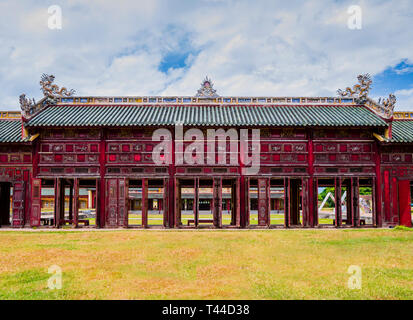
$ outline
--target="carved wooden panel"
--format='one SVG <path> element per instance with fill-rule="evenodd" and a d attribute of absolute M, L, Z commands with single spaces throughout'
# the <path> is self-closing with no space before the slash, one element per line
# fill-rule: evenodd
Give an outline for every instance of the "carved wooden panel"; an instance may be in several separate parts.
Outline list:
<path fill-rule="evenodd" d="M 126 179 L 119 179 L 119 195 L 118 208 L 119 206 L 118 217 L 117 222 L 118 226 L 128 227 L 128 180 Z"/>
<path fill-rule="evenodd" d="M 170 190 L 169 181 L 168 177 L 163 180 L 164 193 L 163 196 L 163 225 L 164 227 L 168 227 L 170 225 L 169 220 L 170 207 L 169 194 Z"/>
<path fill-rule="evenodd" d="M 265 226 L 268 224 L 269 218 L 269 207 L 268 186 L 268 179 L 258 179 L 258 225 L 261 226 Z"/>
<path fill-rule="evenodd" d="M 374 163 L 374 156 L 373 147 L 372 143 L 361 143 L 345 142 L 347 143 L 339 142 L 314 142 L 314 154 L 315 164 L 342 163 L 340 164 L 369 163 Z"/>
<path fill-rule="evenodd" d="M 213 203 L 214 207 L 213 216 L 213 223 L 215 227 L 222 227 L 222 179 L 220 178 L 214 178 L 213 183 Z"/>
<path fill-rule="evenodd" d="M 40 226 L 41 210 L 41 179 L 32 179 L 32 187 L 31 204 L 30 226 Z"/>
<path fill-rule="evenodd" d="M 106 194 L 107 198 L 106 203 L 106 226 L 111 227 L 116 227 L 117 225 L 118 200 L 118 180 L 116 179 L 107 179 L 106 182 Z"/>

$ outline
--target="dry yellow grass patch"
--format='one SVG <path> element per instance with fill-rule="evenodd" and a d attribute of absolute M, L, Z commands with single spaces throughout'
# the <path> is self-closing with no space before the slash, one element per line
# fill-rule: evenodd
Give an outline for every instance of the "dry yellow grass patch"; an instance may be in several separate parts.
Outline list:
<path fill-rule="evenodd" d="M 135 230 L 71 232 L 65 231 L 41 232 L 0 232 L 0 299 L 234 299 L 413 299 L 413 232 L 398 230 L 308 230 L 186 231 L 175 230 L 161 231 Z M 54 263 L 63 269 L 63 287 L 60 291 L 47 289 L 48 269 Z M 347 286 L 349 265 L 359 265 L 362 269 L 362 290 L 350 290 Z"/>

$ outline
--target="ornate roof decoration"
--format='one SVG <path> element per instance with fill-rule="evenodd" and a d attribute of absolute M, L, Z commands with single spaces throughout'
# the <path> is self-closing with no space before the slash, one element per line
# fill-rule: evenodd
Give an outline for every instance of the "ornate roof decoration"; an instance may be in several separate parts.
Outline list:
<path fill-rule="evenodd" d="M 372 82 L 370 74 L 363 74 L 365 75 L 360 75 L 357 77 L 359 84 L 354 85 L 353 88 L 348 87 L 344 90 L 338 89 L 337 93 L 338 93 L 339 96 L 344 97 L 352 97 L 357 99 L 359 103 L 364 104 L 367 100 L 370 89 Z"/>
<path fill-rule="evenodd" d="M 387 118 L 391 118 L 394 112 L 394 108 L 397 100 L 394 94 L 390 94 L 388 99 L 384 99 L 380 98 L 378 102 L 368 97 L 369 92 L 372 84 L 371 76 L 368 74 L 364 74 L 357 77 L 359 84 L 354 85 L 353 88 L 348 87 L 344 90 L 339 89 L 337 92 L 339 96 L 344 97 L 349 97 L 354 98 L 356 103 L 362 104 L 366 105 L 381 115 Z"/>
<path fill-rule="evenodd" d="M 25 94 L 21 94 L 19 98 L 21 109 L 22 114 L 24 118 L 30 118 L 36 113 L 41 110 L 48 105 L 57 103 L 58 98 L 74 96 L 75 90 L 68 90 L 64 87 L 60 88 L 55 84 L 53 84 L 55 77 L 54 75 L 42 74 L 41 79 L 39 83 L 44 96 L 42 99 L 37 102 L 33 99 L 28 99 Z"/>
<path fill-rule="evenodd" d="M 217 94 L 215 89 L 213 89 L 213 83 L 210 78 L 209 79 L 207 75 L 201 84 L 201 88 L 197 91 L 196 97 L 201 97 L 212 98 L 220 96 Z"/>

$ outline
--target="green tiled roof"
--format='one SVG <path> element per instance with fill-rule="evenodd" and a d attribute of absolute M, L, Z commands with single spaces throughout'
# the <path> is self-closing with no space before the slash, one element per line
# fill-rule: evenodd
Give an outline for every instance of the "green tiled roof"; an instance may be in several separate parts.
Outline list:
<path fill-rule="evenodd" d="M 0 143 L 6 143 L 23 142 L 22 135 L 22 130 L 21 121 L 19 120 L 0 120 Z"/>
<path fill-rule="evenodd" d="M 406 143 L 413 142 L 413 120 L 394 120 L 392 124 L 392 139 L 389 140 L 389 142 L 399 142 Z"/>
<path fill-rule="evenodd" d="M 317 106 L 313 105 L 297 106 L 158 106 L 138 106 L 134 105 L 128 106 L 73 106 L 60 105 L 48 107 L 28 122 L 27 126 L 35 127 L 46 126 L 57 126 L 61 127 L 78 126 L 167 126 L 179 123 L 190 126 L 386 126 L 385 121 L 364 106 Z"/>

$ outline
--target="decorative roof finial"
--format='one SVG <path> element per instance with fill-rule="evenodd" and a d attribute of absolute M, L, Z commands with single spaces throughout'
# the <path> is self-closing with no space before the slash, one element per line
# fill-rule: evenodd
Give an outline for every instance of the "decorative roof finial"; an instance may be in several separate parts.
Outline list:
<path fill-rule="evenodd" d="M 39 111 L 43 109 L 47 105 L 56 104 L 57 98 L 62 97 L 66 97 L 71 96 L 76 92 L 73 89 L 69 91 L 64 87 L 60 88 L 55 84 L 53 83 L 55 78 L 54 75 L 42 74 L 40 82 L 41 90 L 44 96 L 41 100 L 37 102 L 33 99 L 27 99 L 25 94 L 20 95 L 19 99 L 23 117 L 29 118 Z"/>
<path fill-rule="evenodd" d="M 201 84 L 201 88 L 197 91 L 196 97 L 218 97 L 218 94 L 217 94 L 215 89 L 213 89 L 213 83 L 210 78 L 209 79 L 207 75 Z"/>
<path fill-rule="evenodd" d="M 354 85 L 353 88 L 348 87 L 344 90 L 339 89 L 337 92 L 341 97 L 349 97 L 356 98 L 358 103 L 363 104 L 367 101 L 370 89 L 372 82 L 370 74 L 364 74 L 357 77 L 359 84 Z"/>
<path fill-rule="evenodd" d="M 380 114 L 385 117 L 390 118 L 393 116 L 395 105 L 397 100 L 394 94 L 390 94 L 388 99 L 379 99 L 377 102 L 370 98 L 368 96 L 372 84 L 371 75 L 367 74 L 357 76 L 359 84 L 354 85 L 353 88 L 348 87 L 344 90 L 339 89 L 337 92 L 339 96 L 344 97 L 350 97 L 355 98 L 355 101 L 360 104 L 364 104 L 373 109 Z"/>

